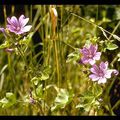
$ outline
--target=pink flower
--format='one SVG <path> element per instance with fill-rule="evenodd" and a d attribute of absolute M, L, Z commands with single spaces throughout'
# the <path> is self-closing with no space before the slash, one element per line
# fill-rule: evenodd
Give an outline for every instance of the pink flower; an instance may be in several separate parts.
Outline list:
<path fill-rule="evenodd" d="M 30 31 L 30 30 L 32 26 L 31 25 L 27 25 L 26 27 L 27 22 L 28 24 L 29 18 L 25 18 L 24 14 L 23 16 L 22 14 L 19 18 L 18 20 L 15 16 L 13 16 L 10 18 L 12 19 L 8 18 L 7 19 L 8 24 L 7 27 L 10 32 L 14 32 L 16 34 L 22 34 L 26 32 Z"/>
<path fill-rule="evenodd" d="M 81 62 L 85 64 L 89 63 L 90 64 L 92 65 L 95 64 L 96 60 L 99 60 L 101 55 L 101 52 L 97 52 L 98 46 L 97 45 L 93 45 L 91 44 L 89 48 L 85 47 L 84 46 L 82 50 L 81 48 L 81 52 L 83 56 L 81 59 Z"/>
<path fill-rule="evenodd" d="M 94 81 L 98 81 L 98 84 L 102 83 L 106 83 L 107 79 L 110 78 L 111 78 L 111 74 L 114 73 L 112 74 L 118 75 L 118 71 L 114 69 L 108 69 L 108 62 L 106 61 L 105 63 L 103 62 L 102 61 L 98 67 L 95 63 L 90 70 L 93 74 L 89 75 L 89 78 L 91 78 L 93 82 Z"/>

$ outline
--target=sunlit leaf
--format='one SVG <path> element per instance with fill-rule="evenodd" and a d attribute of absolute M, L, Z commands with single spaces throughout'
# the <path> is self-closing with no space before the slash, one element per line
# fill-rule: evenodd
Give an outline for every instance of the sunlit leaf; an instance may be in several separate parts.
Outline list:
<path fill-rule="evenodd" d="M 48 74 L 44 72 L 45 73 L 41 72 L 41 76 L 40 79 L 43 80 L 47 80 L 49 78 L 49 74 Z"/>
<path fill-rule="evenodd" d="M 80 102 L 77 106 L 76 104 L 76 108 L 82 108 L 86 111 L 88 112 L 92 106 L 96 107 L 97 106 L 98 108 L 100 103 L 97 101 L 98 97 L 102 94 L 102 88 L 96 84 L 95 83 L 94 87 L 90 87 L 89 90 L 88 90 L 83 94 L 80 96 Z"/>
<path fill-rule="evenodd" d="M 43 93 L 43 88 L 41 83 L 36 89 L 36 93 L 38 97 L 42 97 Z"/>
<path fill-rule="evenodd" d="M 28 37 L 25 37 L 19 41 L 19 44 L 24 44 L 28 45 L 31 40 L 32 36 L 33 36 L 33 32 L 30 33 L 26 36 Z"/>
<path fill-rule="evenodd" d="M 0 100 L 0 105 L 1 103 L 2 108 L 7 108 L 13 106 L 16 102 L 16 98 L 14 94 L 9 92 L 7 94 L 6 92 L 6 97 L 4 97 L 4 98 Z"/>
<path fill-rule="evenodd" d="M 78 51 L 74 51 L 74 52 L 69 54 L 67 59 L 66 62 L 67 63 L 71 62 L 76 61 L 79 59 L 80 59 L 80 52 Z"/>
<path fill-rule="evenodd" d="M 1 49 L 9 47 L 9 42 L 8 41 L 4 41 L 6 42 L 0 45 L 0 49 Z"/>
<path fill-rule="evenodd" d="M 33 77 L 31 80 L 31 82 L 35 85 L 37 85 L 39 82 L 39 78 L 37 77 Z"/>
<path fill-rule="evenodd" d="M 119 47 L 115 44 L 109 42 L 107 45 L 107 49 L 110 50 L 114 50 L 118 48 Z"/>
<path fill-rule="evenodd" d="M 54 106 L 52 106 L 51 111 L 53 111 L 60 108 L 60 109 L 63 108 L 72 101 L 73 93 L 71 92 L 72 93 L 69 92 L 65 89 L 60 89 L 59 94 L 58 92 L 56 99 L 55 97 Z"/>

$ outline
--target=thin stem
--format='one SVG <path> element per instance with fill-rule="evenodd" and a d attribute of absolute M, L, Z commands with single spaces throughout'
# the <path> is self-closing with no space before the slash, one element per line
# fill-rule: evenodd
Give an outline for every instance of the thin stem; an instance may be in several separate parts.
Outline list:
<path fill-rule="evenodd" d="M 120 53 L 120 51 L 112 61 L 110 64 L 113 68 L 113 65 L 118 58 L 118 56 Z"/>
<path fill-rule="evenodd" d="M 25 59 L 24 55 L 19 47 L 20 46 L 16 46 L 19 52 L 25 63 L 26 63 L 26 59 Z"/>
<path fill-rule="evenodd" d="M 7 18 L 6 9 L 6 5 L 4 5 L 3 8 L 4 15 L 5 27 L 7 22 L 7 20 L 6 22 Z"/>
<path fill-rule="evenodd" d="M 112 34 L 114 34 L 118 27 L 119 27 L 120 23 L 120 20 L 114 29 L 111 35 L 110 35 L 108 39 L 110 40 L 112 36 Z"/>
<path fill-rule="evenodd" d="M 61 42 L 68 46 L 74 50 L 76 50 L 76 48 L 75 48 L 69 44 L 63 41 L 59 41 Z"/>
<path fill-rule="evenodd" d="M 8 64 L 10 75 L 12 81 L 13 79 L 14 85 L 16 84 L 13 71 L 13 67 L 11 61 L 10 53 L 8 53 Z"/>
<path fill-rule="evenodd" d="M 67 11 L 74 16 L 75 16 L 91 24 L 94 26 L 99 28 L 100 29 L 102 28 L 98 25 L 82 17 L 74 13 Z M 111 33 L 103 28 L 101 29 L 104 30 L 104 31 L 112 36 L 115 34 Z"/>
<path fill-rule="evenodd" d="M 38 103 L 40 110 L 42 114 L 43 116 L 44 114 L 44 112 L 43 112 L 41 104 L 40 104 L 38 100 L 37 104 Z"/>
<path fill-rule="evenodd" d="M 112 108 L 112 110 L 113 110 L 119 106 L 120 104 L 120 100 L 118 100 Z"/>
<path fill-rule="evenodd" d="M 11 8 L 12 15 L 14 15 L 15 7 L 13 4 Z"/>
<path fill-rule="evenodd" d="M 30 5 L 30 18 L 32 24 L 32 5 Z"/>
<path fill-rule="evenodd" d="M 60 80 L 59 67 L 58 56 L 58 52 L 56 42 L 58 41 L 54 40 L 54 44 L 55 52 L 56 64 L 57 73 L 58 85 L 58 89 L 60 86 Z"/>

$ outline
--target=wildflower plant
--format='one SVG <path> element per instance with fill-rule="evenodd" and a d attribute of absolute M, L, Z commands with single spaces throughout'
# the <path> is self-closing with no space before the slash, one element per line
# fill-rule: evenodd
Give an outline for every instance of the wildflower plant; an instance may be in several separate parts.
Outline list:
<path fill-rule="evenodd" d="M 98 21 L 92 17 L 88 19 L 84 17 L 78 12 L 79 6 L 70 7 L 70 6 L 55 5 L 41 6 L 42 5 L 35 6 L 33 5 L 30 10 L 21 15 L 17 17 L 12 13 L 13 16 L 9 17 L 5 17 L 6 23 L 4 28 L 1 24 L 0 33 L 0 37 L 1 41 L 0 46 L 0 93 L 0 114 L 7 114 L 34 115 L 102 115 L 106 114 L 111 115 L 115 115 L 114 111 L 119 104 L 119 99 L 113 106 L 111 103 L 110 91 L 117 78 L 119 81 L 119 66 L 120 56 L 119 47 L 117 43 L 120 39 L 114 32 L 116 31 L 119 24 L 116 26 L 112 33 L 101 27 L 104 22 L 108 22 L 109 20 L 103 16 L 103 20 Z M 33 8 L 37 10 L 36 14 L 32 17 L 32 12 Z M 35 54 L 35 50 L 39 47 L 43 48 L 36 53 Z M 111 61 L 109 58 L 110 54 L 112 59 Z M 39 43 L 34 44 L 35 40 Z M 39 37 L 35 37 L 37 33 Z M 10 110 L 15 108 L 15 111 Z"/>

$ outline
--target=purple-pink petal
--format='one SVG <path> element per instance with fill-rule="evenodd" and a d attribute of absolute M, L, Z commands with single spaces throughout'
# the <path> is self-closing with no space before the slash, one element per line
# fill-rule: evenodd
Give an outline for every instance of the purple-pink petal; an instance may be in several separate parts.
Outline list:
<path fill-rule="evenodd" d="M 86 54 L 90 53 L 89 52 L 87 48 L 85 46 L 81 51 L 81 53 Z"/>
<path fill-rule="evenodd" d="M 90 48 L 91 53 L 94 54 L 95 54 L 97 50 L 97 46 L 95 46 L 91 44 L 89 50 Z"/>
<path fill-rule="evenodd" d="M 94 74 L 90 74 L 92 75 L 88 75 L 90 76 L 88 77 L 92 79 L 92 81 L 96 81 L 100 78 L 96 75 Z"/>
<path fill-rule="evenodd" d="M 7 21 L 9 24 L 12 24 L 11 20 L 8 16 Z"/>
<path fill-rule="evenodd" d="M 95 68 L 94 70 L 93 66 L 91 69 L 90 67 L 90 71 L 95 74 L 98 74 L 96 70 Z"/>
<path fill-rule="evenodd" d="M 106 79 L 107 78 L 111 78 L 112 70 L 107 70 L 105 74 Z"/>
<path fill-rule="evenodd" d="M 30 30 L 32 26 L 30 25 L 29 25 L 25 26 L 25 27 L 21 29 L 21 31 L 26 32 L 30 31 Z"/>
<path fill-rule="evenodd" d="M 108 66 L 108 62 L 106 61 L 105 63 L 103 62 L 100 63 L 100 69 L 107 70 Z"/>
<path fill-rule="evenodd" d="M 23 20 L 24 18 L 25 20 L 25 16 L 23 15 L 22 14 L 19 18 L 19 22 Z"/>
<path fill-rule="evenodd" d="M 95 64 L 91 67 L 94 69 L 94 72 L 95 70 L 98 75 L 99 71 L 99 67 Z M 92 72 L 92 71 L 91 70 L 91 72 Z"/>
<path fill-rule="evenodd" d="M 120 73 L 116 70 L 113 70 L 114 75 L 118 76 L 117 75 Z"/>
<path fill-rule="evenodd" d="M 88 64 L 88 59 L 84 57 L 82 58 L 81 59 L 82 63 L 86 64 L 87 62 Z"/>
<path fill-rule="evenodd" d="M 24 14 L 23 16 L 22 14 L 19 18 L 19 22 L 21 26 L 22 27 L 23 27 L 28 23 L 29 19 L 30 18 L 25 18 Z"/>
<path fill-rule="evenodd" d="M 95 63 L 95 60 L 93 59 L 89 59 L 89 63 L 92 65 L 96 64 Z"/>
<path fill-rule="evenodd" d="M 95 60 L 100 60 L 101 52 L 97 52 L 94 57 Z"/>
<path fill-rule="evenodd" d="M 11 16 L 11 21 L 12 25 L 16 27 L 19 26 L 19 23 L 16 17 L 14 15 L 12 18 Z"/>
<path fill-rule="evenodd" d="M 107 79 L 105 78 L 101 78 L 98 80 L 98 84 L 105 83 L 106 83 Z"/>

